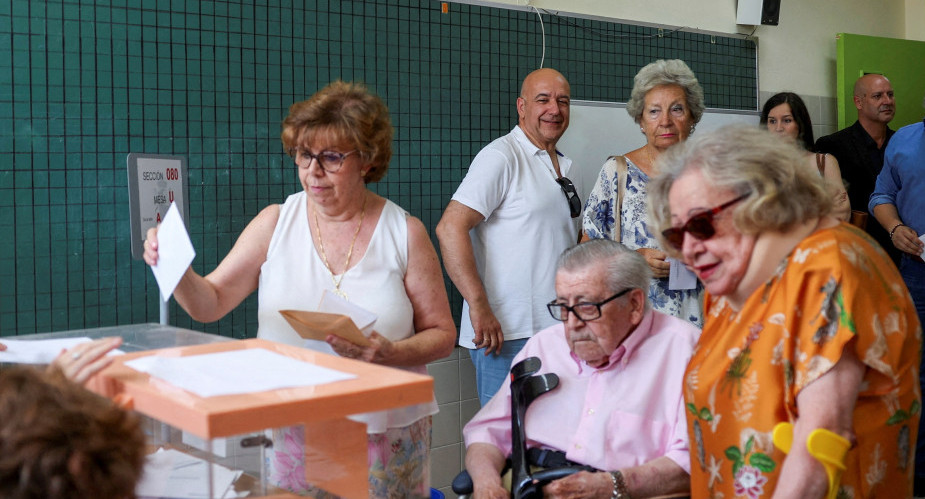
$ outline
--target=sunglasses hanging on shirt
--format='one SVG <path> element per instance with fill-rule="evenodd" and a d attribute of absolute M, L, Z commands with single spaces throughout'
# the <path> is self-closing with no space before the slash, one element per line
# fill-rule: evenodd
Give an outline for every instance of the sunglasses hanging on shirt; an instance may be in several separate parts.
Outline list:
<path fill-rule="evenodd" d="M 555 179 L 561 188 L 566 197 L 569 207 L 571 217 L 576 218 L 581 215 L 582 209 L 582 204 L 575 187 L 571 180 L 566 177 L 559 177 Z"/>

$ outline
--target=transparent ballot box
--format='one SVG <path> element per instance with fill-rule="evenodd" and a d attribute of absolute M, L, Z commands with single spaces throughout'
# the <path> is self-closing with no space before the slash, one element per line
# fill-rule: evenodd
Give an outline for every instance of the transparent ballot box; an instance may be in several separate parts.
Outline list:
<path fill-rule="evenodd" d="M 140 499 L 150 498 L 261 497 L 278 494 L 282 497 L 296 497 L 284 495 L 285 491 L 267 485 L 265 448 L 272 442 L 262 434 L 248 434 L 205 440 L 168 424 L 142 415 L 144 431 L 148 441 L 145 475 L 136 488 L 136 493 Z"/>
<path fill-rule="evenodd" d="M 295 425 L 305 426 L 306 481 L 330 493 L 349 498 L 369 496 L 366 426 L 346 418 L 350 415 L 424 403 L 432 398 L 433 380 L 428 376 L 339 357 L 259 339 L 249 339 L 145 350 L 119 356 L 87 386 L 105 396 L 117 399 L 146 418 L 144 427 L 150 443 L 149 467 L 156 460 L 160 466 L 154 487 L 153 497 L 177 497 L 170 487 L 175 485 L 200 497 L 255 497 L 282 492 L 267 485 L 267 455 L 275 429 Z M 282 387 L 263 389 L 261 383 L 281 382 Z M 292 384 L 289 379 L 307 380 Z"/>
<path fill-rule="evenodd" d="M 139 324 L 101 328 L 74 330 L 12 337 L 16 340 L 123 337 L 122 354 L 87 384 L 88 388 L 138 413 L 148 440 L 148 458 L 144 476 L 137 492 L 143 497 L 295 497 L 268 484 L 267 464 L 275 429 L 302 424 L 305 429 L 306 480 L 328 492 L 348 498 L 368 497 L 367 427 L 351 420 L 346 416 L 428 402 L 433 394 L 433 379 L 426 376 L 258 339 L 240 340 L 159 324 Z M 202 395 L 183 387 L 186 378 L 201 381 L 207 377 L 185 371 L 170 362 L 199 360 L 212 354 L 253 354 L 285 356 L 286 362 L 264 363 L 241 361 L 220 369 L 217 384 L 247 384 L 252 379 L 291 362 L 341 373 L 343 379 L 312 385 L 302 382 L 286 387 L 232 394 Z M 162 371 L 136 370 L 138 362 L 158 363 Z M 311 375 L 292 379 L 316 381 Z"/>

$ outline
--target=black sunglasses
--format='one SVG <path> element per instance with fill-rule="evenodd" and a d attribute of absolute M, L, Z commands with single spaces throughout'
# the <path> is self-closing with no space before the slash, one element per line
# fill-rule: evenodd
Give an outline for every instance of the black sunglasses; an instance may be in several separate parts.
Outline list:
<path fill-rule="evenodd" d="M 560 186 L 566 197 L 569 206 L 571 218 L 575 218 L 582 214 L 582 204 L 575 187 L 571 180 L 565 177 L 559 177 L 555 180 Z"/>
<path fill-rule="evenodd" d="M 593 321 L 601 317 L 602 313 L 601 306 L 626 294 L 634 288 L 627 288 L 600 302 L 584 302 L 578 303 L 572 306 L 554 301 L 547 304 L 547 308 L 552 317 L 557 320 L 564 322 L 568 321 L 568 313 L 570 312 L 583 322 Z"/>
<path fill-rule="evenodd" d="M 751 193 L 746 193 L 718 206 L 693 216 L 684 224 L 678 227 L 674 227 L 664 230 L 662 234 L 668 244 L 676 250 L 680 251 L 683 244 L 684 236 L 685 232 L 690 234 L 699 240 L 707 240 L 715 235 L 715 229 L 713 225 L 713 219 L 718 213 L 749 196 Z"/>

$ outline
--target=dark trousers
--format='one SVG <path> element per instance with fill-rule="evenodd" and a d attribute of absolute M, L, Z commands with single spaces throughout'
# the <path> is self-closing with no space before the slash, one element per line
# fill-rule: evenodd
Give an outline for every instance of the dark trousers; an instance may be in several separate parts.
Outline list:
<path fill-rule="evenodd" d="M 906 256 L 903 256 L 900 262 L 900 272 L 913 300 L 920 323 L 925 327 L 925 263 L 920 262 Z M 916 445 L 915 466 L 915 496 L 925 495 L 925 417 L 920 418 Z M 920 387 L 925 389 L 925 356 L 920 362 Z"/>

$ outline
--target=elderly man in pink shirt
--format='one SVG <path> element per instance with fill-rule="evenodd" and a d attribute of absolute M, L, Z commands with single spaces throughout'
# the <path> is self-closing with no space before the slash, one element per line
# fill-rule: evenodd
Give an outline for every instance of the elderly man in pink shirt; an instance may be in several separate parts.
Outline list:
<path fill-rule="evenodd" d="M 682 392 L 682 375 L 701 331 L 689 323 L 651 309 L 646 296 L 651 272 L 644 258 L 616 242 L 598 239 L 573 247 L 559 257 L 555 282 L 557 298 L 547 305 L 553 317 L 563 322 L 535 334 L 513 361 L 535 356 L 542 360 L 540 373 L 555 372 L 560 380 L 559 387 L 533 401 L 526 417 L 525 433 L 528 447 L 560 451 L 568 461 L 602 470 L 594 473 L 584 471 L 545 485 L 544 497 L 608 497 L 636 499 L 689 492 L 689 449 Z M 511 393 L 509 379 L 463 430 L 467 447 L 466 467 L 474 481 L 474 497 L 509 497 L 509 492 L 502 487 L 500 474 L 505 458 L 511 454 Z"/>

